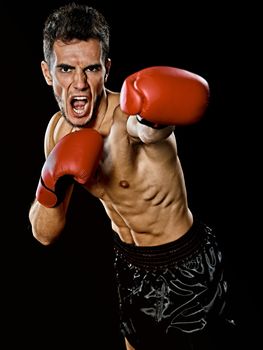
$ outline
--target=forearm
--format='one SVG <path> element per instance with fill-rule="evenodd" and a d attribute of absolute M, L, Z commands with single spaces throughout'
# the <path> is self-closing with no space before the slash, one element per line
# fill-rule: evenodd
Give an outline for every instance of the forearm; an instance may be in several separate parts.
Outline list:
<path fill-rule="evenodd" d="M 163 127 L 159 129 L 148 126 L 141 123 L 137 120 L 136 116 L 131 116 L 128 118 L 127 125 L 127 130 L 129 134 L 133 137 L 139 138 L 142 142 L 146 144 L 153 143 L 160 141 L 168 137 L 175 130 L 175 126 L 169 126 Z"/>
<path fill-rule="evenodd" d="M 47 208 L 39 203 L 36 199 L 32 205 L 29 212 L 29 219 L 31 224 L 33 236 L 41 243 L 44 245 L 47 245 L 51 243 L 59 236 L 63 229 L 66 221 L 65 216 L 65 212 L 63 208 L 63 203 L 57 207 L 53 208 Z"/>
<path fill-rule="evenodd" d="M 59 205 L 53 208 L 49 208 L 44 206 L 35 199 L 30 209 L 29 214 L 29 219 L 31 224 L 33 236 L 41 243 L 45 245 L 51 244 L 56 238 L 60 235 L 64 228 L 66 223 L 66 215 L 69 203 L 74 186 L 73 185 L 68 188 L 67 193 L 63 202 Z"/>

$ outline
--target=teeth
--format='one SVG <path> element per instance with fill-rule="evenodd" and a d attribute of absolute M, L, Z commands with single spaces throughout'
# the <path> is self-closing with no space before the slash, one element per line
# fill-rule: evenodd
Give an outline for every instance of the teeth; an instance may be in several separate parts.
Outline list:
<path fill-rule="evenodd" d="M 74 97 L 74 99 L 79 100 L 84 100 L 88 99 L 84 96 L 77 96 L 79 97 Z"/>
<path fill-rule="evenodd" d="M 81 109 L 81 110 L 73 108 L 74 112 L 78 114 L 80 114 L 84 111 Z"/>

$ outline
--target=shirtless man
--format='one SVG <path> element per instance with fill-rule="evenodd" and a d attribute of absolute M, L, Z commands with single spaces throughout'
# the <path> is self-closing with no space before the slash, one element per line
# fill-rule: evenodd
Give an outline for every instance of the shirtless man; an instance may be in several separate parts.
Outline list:
<path fill-rule="evenodd" d="M 63 231 L 66 221 L 67 210 L 76 180 L 100 200 L 111 220 L 115 247 L 115 267 L 120 306 L 121 328 L 128 349 L 216 349 L 218 338 L 214 338 L 219 324 L 224 323 L 224 309 L 227 287 L 224 277 L 220 251 L 212 230 L 194 218 L 188 206 L 183 173 L 178 156 L 174 131 L 176 124 L 189 124 L 197 121 L 205 111 L 209 93 L 207 81 L 195 74 L 171 67 L 150 67 L 134 74 L 126 79 L 119 94 L 105 88 L 111 65 L 109 57 L 109 29 L 104 17 L 97 10 L 84 5 L 69 4 L 58 9 L 47 18 L 44 30 L 44 60 L 41 64 L 43 74 L 48 85 L 51 85 L 60 110 L 50 119 L 45 136 L 45 152 L 46 160 L 43 166 L 35 199 L 30 209 L 29 216 L 34 237 L 44 245 L 51 244 Z"/>

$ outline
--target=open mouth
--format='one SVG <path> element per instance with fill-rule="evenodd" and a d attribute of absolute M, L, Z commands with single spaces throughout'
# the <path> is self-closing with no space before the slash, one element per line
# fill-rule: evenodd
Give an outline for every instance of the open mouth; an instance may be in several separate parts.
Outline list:
<path fill-rule="evenodd" d="M 72 98 L 71 103 L 72 109 L 76 117 L 82 117 L 86 115 L 88 108 L 88 100 L 86 96 L 74 96 L 76 97 Z"/>

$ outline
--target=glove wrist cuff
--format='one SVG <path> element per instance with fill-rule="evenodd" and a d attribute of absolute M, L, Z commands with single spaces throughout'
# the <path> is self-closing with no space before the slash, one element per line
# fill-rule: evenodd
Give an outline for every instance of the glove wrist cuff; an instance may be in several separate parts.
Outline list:
<path fill-rule="evenodd" d="M 136 118 L 139 123 L 145 125 L 154 129 L 162 129 L 166 127 L 167 127 L 167 125 L 159 124 L 160 123 L 155 123 L 145 119 L 138 115 L 136 115 Z"/>

